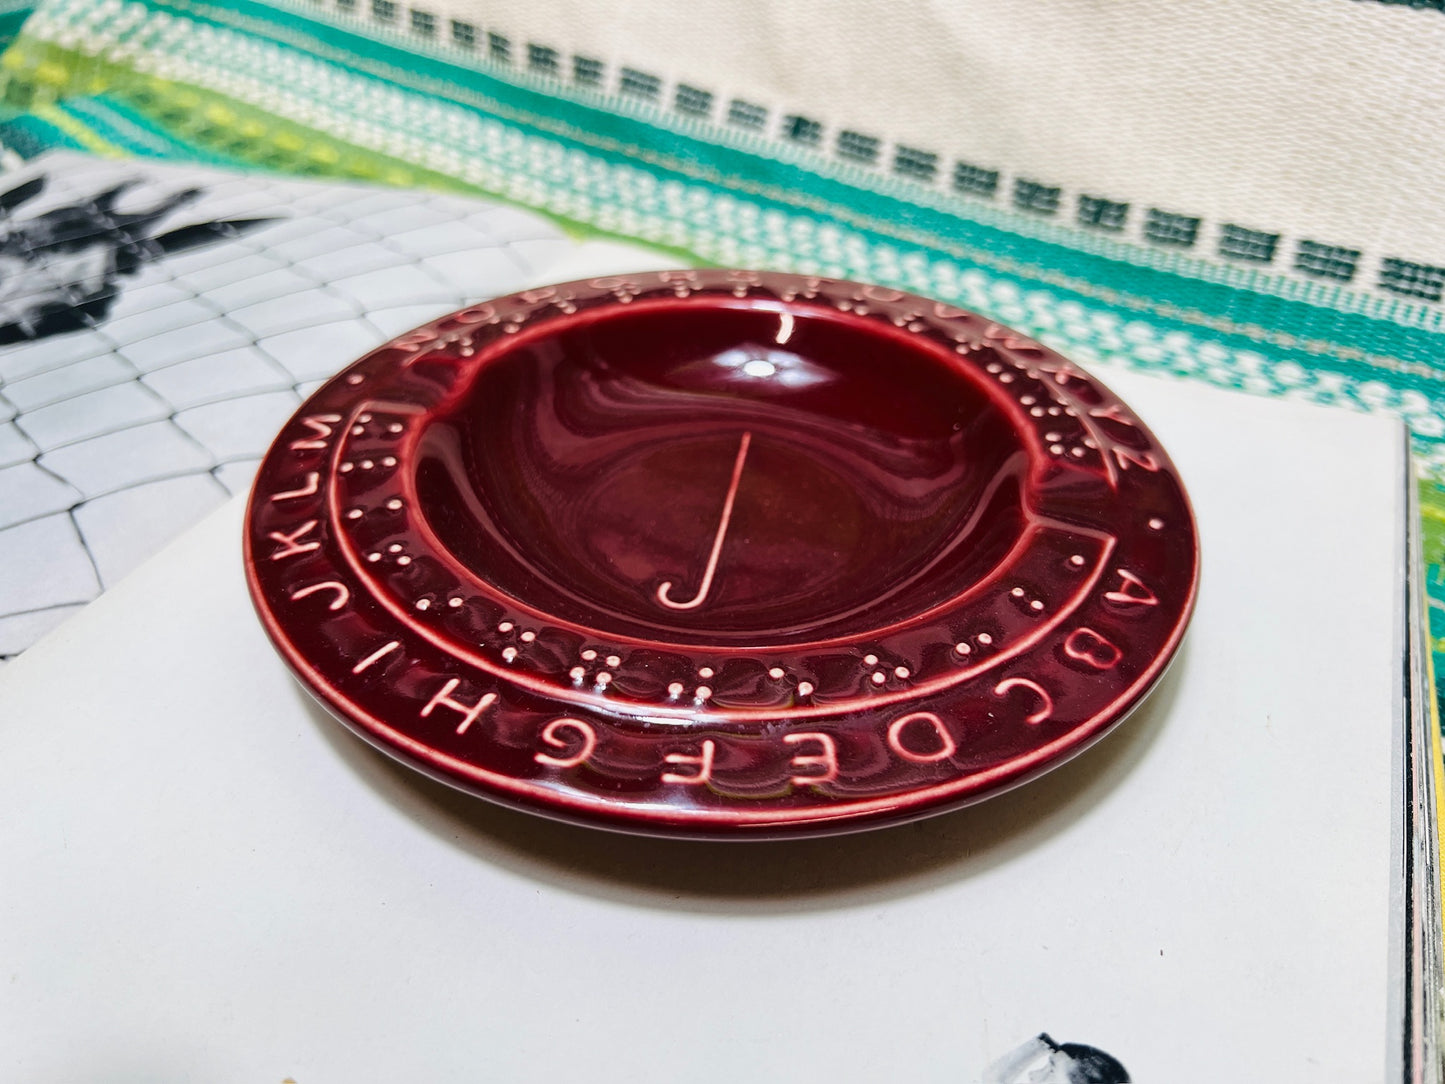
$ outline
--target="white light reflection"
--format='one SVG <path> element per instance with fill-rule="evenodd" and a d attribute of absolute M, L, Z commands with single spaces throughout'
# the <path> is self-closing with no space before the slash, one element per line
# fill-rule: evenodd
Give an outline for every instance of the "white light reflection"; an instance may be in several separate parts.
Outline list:
<path fill-rule="evenodd" d="M 819 385 L 834 379 L 831 372 L 791 352 L 757 345 L 729 349 L 715 356 L 714 363 L 730 371 L 739 379 L 764 381 L 790 390 Z"/>

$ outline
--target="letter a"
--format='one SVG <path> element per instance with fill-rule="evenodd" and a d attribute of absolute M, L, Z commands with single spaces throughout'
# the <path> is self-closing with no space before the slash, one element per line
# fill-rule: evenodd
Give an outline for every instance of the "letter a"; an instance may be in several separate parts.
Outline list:
<path fill-rule="evenodd" d="M 1107 600 L 1119 604 L 1153 606 L 1158 604 L 1158 598 L 1139 578 L 1127 570 L 1121 568 L 1115 570 L 1122 582 L 1117 590 L 1106 592 L 1103 597 Z"/>

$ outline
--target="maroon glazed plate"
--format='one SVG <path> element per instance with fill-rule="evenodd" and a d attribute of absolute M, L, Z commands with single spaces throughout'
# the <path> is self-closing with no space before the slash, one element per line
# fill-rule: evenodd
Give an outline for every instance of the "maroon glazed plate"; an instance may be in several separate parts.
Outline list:
<path fill-rule="evenodd" d="M 1010 788 L 1078 753 L 1123 719 L 1159 678 L 1184 633 L 1196 591 L 1199 547 L 1186 492 L 1160 445 L 1120 399 L 1059 355 L 978 315 L 894 290 L 820 278 L 740 271 L 682 271 L 596 279 L 525 292 L 447 315 L 367 355 L 321 388 L 287 425 L 263 461 L 251 498 L 245 536 L 249 587 L 267 631 L 304 684 L 354 731 L 419 770 L 488 799 L 599 827 L 683 837 L 757 838 L 849 831 L 940 813 Z"/>

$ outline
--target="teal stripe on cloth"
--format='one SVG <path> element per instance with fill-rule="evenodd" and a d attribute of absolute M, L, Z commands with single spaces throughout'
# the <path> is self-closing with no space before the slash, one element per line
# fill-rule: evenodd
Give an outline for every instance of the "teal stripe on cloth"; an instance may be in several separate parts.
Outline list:
<path fill-rule="evenodd" d="M 33 4 L 28 0 L 23 3 L 0 5 L 0 49 L 6 46 L 17 37 L 24 23 L 33 10 Z"/>
<path fill-rule="evenodd" d="M 84 151 L 91 149 L 60 129 L 34 115 L 26 114 L 0 120 L 0 140 L 4 146 L 25 158 L 29 158 L 53 149 Z"/>
<path fill-rule="evenodd" d="M 72 97 L 59 104 L 72 118 L 84 124 L 101 138 L 139 156 L 166 159 L 179 159 L 240 168 L 245 166 L 244 162 L 213 153 L 176 139 L 145 117 L 119 102 L 112 101 L 102 96 L 93 98 Z"/>

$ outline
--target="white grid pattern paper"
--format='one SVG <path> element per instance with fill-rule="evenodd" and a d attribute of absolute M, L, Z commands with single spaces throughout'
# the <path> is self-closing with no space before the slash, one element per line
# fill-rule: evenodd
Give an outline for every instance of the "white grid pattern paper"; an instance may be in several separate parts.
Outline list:
<path fill-rule="evenodd" d="M 0 227 L 0 323 L 9 323 L 41 294 L 74 304 L 110 295 L 107 311 L 72 330 L 54 332 L 21 323 L 0 351 L 0 568 L 0 663 L 21 651 L 212 509 L 248 487 L 256 464 L 279 427 L 315 387 L 335 371 L 398 333 L 483 297 L 507 293 L 531 283 L 577 247 L 545 219 L 502 205 L 461 197 L 91 158 L 60 152 L 42 157 L 0 181 L 0 193 L 14 193 L 41 177 L 39 193 L 12 206 Z M 96 275 L 126 238 L 105 225 L 160 208 L 193 188 L 196 193 L 143 231 L 152 238 L 200 224 L 248 220 L 180 251 L 152 254 L 132 273 Z M 92 243 L 70 235 L 45 247 L 32 243 L 40 228 L 82 208 L 102 226 Z M 122 184 L 109 219 L 93 201 Z"/>

